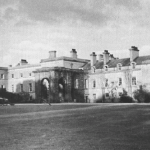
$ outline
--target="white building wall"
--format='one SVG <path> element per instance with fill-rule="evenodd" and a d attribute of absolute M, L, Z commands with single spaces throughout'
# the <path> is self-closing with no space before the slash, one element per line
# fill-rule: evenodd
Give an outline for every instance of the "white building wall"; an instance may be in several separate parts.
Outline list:
<path fill-rule="evenodd" d="M 64 60 L 58 60 L 54 61 L 46 62 L 41 63 L 41 67 L 64 67 Z"/>
<path fill-rule="evenodd" d="M 23 91 L 25 92 L 29 92 L 30 94 L 31 96 L 32 94 L 32 98 L 35 98 L 35 79 L 33 71 L 34 71 L 42 66 L 40 66 L 39 64 L 39 66 L 27 67 L 25 69 L 24 65 L 22 68 L 20 67 L 13 68 L 9 69 L 8 74 L 8 91 L 11 92 L 21 92 L 20 84 L 23 84 Z M 33 84 L 32 85 L 32 91 L 29 91 L 29 83 Z M 15 77 L 12 77 L 12 73 L 13 75 Z M 21 74 L 23 75 L 21 78 Z"/>
<path fill-rule="evenodd" d="M 4 89 L 5 87 L 7 91 L 8 87 L 8 74 L 7 70 L 0 69 L 0 89 L 3 85 Z M 1 76 L 3 73 L 4 77 L 2 79 Z"/>
<path fill-rule="evenodd" d="M 90 74 L 89 77 L 88 81 L 89 79 L 89 86 L 88 90 L 90 102 L 89 100 L 90 104 L 91 103 L 99 101 L 101 98 L 102 100 L 102 95 L 103 97 L 102 92 L 102 83 L 104 76 L 103 78 L 103 74 Z M 94 79 L 96 84 L 95 87 L 93 87 L 93 83 Z"/>
<path fill-rule="evenodd" d="M 141 85 L 145 87 L 146 89 L 150 91 L 150 64 L 143 64 L 145 65 L 140 65 L 141 69 L 138 71 L 133 71 L 133 76 L 137 77 L 137 84 L 138 85 L 134 86 L 133 85 L 132 92 L 137 89 L 139 89 L 140 84 Z"/>
<path fill-rule="evenodd" d="M 127 95 L 133 96 L 133 92 L 138 89 L 139 89 L 140 85 L 144 85 L 149 91 L 150 89 L 150 64 L 148 65 L 137 65 L 135 69 L 131 69 L 131 67 L 126 67 L 119 71 L 115 69 L 115 70 L 112 69 L 108 71 L 102 71 L 98 73 L 97 71 L 94 73 L 90 73 L 89 76 L 89 88 L 87 93 L 87 89 L 85 92 L 86 96 L 88 92 L 89 96 L 90 102 L 95 102 L 99 99 L 101 99 L 105 98 L 105 101 L 107 101 L 107 99 L 110 99 L 112 95 L 112 92 L 115 93 L 118 98 L 120 97 L 120 93 L 121 94 L 125 91 L 129 94 Z M 136 85 L 132 85 L 132 77 L 136 77 Z M 96 86 L 97 87 L 93 88 L 93 80 L 97 81 L 96 82 Z M 120 86 L 119 83 L 119 78 L 123 79 L 122 80 L 122 84 Z M 108 84 L 106 88 L 105 84 L 107 78 L 108 82 Z M 93 95 L 96 94 L 96 99 L 95 101 Z M 108 95 L 109 93 L 109 97 Z"/>

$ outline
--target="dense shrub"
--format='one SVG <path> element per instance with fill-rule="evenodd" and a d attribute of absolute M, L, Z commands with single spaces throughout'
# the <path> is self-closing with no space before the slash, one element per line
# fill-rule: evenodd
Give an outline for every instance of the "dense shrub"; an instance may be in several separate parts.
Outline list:
<path fill-rule="evenodd" d="M 146 103 L 150 102 L 150 92 L 146 89 L 144 89 L 141 85 L 139 89 L 134 91 L 134 98 L 140 103 L 145 102 Z"/>
<path fill-rule="evenodd" d="M 123 103 L 132 103 L 133 102 L 133 98 L 129 96 L 126 90 L 124 89 L 123 88 L 123 93 L 120 97 L 120 102 Z"/>
<path fill-rule="evenodd" d="M 23 92 L 19 93 L 18 94 L 20 98 L 21 103 L 28 103 L 30 101 L 30 97 L 29 93 Z"/>
<path fill-rule="evenodd" d="M 30 96 L 29 93 L 24 92 L 20 93 L 13 93 L 9 92 L 4 89 L 0 89 L 0 97 L 5 98 L 3 99 L 8 99 L 9 103 L 29 103 L 34 102 L 34 100 L 30 100 Z"/>
<path fill-rule="evenodd" d="M 120 98 L 120 102 L 123 103 L 132 103 L 133 102 L 133 98 L 127 95 L 122 95 Z"/>
<path fill-rule="evenodd" d="M 102 99 L 98 99 L 97 98 L 96 103 L 102 103 L 104 101 Z"/>

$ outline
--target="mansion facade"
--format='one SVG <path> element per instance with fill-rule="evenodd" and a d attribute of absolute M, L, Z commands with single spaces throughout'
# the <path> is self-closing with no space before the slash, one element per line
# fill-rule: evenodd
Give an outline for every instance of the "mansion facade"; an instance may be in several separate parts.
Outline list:
<path fill-rule="evenodd" d="M 94 51 L 91 55 L 91 60 L 78 58 L 76 49 L 72 49 L 70 53 L 70 57 L 64 57 L 66 56 L 58 57 L 56 55 L 56 51 L 50 51 L 48 59 L 42 59 L 39 64 L 30 64 L 25 60 L 22 59 L 15 67 L 10 66 L 8 67 L 0 67 L 0 88 L 5 88 L 7 91 L 17 93 L 23 92 L 27 92 L 30 94 L 30 98 L 36 100 L 36 102 L 41 102 L 42 98 L 49 102 L 85 102 L 89 103 L 100 102 L 109 102 L 111 99 L 118 98 L 125 92 L 129 94 L 127 95 L 133 96 L 133 92 L 138 89 L 141 85 L 150 90 L 150 56 L 139 56 L 139 51 L 137 47 L 133 46 L 129 50 L 129 57 L 121 59 L 116 58 L 106 50 L 101 54 L 97 56 Z"/>

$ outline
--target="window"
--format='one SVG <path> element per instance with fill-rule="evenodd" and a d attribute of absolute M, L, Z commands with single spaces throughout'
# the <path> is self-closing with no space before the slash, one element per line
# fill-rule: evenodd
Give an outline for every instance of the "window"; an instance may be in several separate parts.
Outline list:
<path fill-rule="evenodd" d="M 114 82 L 111 82 L 111 87 L 114 87 Z"/>
<path fill-rule="evenodd" d="M 96 94 L 93 94 L 93 99 L 96 100 Z"/>
<path fill-rule="evenodd" d="M 1 79 L 4 79 L 4 74 L 1 74 Z"/>
<path fill-rule="evenodd" d="M 96 82 L 97 81 L 93 80 L 93 88 L 97 87 L 96 86 Z"/>
<path fill-rule="evenodd" d="M 105 96 L 106 97 L 108 98 L 109 97 L 109 93 L 106 93 Z"/>
<path fill-rule="evenodd" d="M 23 84 L 20 84 L 20 91 L 23 92 Z"/>
<path fill-rule="evenodd" d="M 132 69 L 135 69 L 136 64 L 134 63 L 136 62 L 132 62 L 131 65 Z"/>
<path fill-rule="evenodd" d="M 23 73 L 20 73 L 20 77 L 23 77 Z"/>
<path fill-rule="evenodd" d="M 136 77 L 132 77 L 132 85 L 136 85 Z"/>
<path fill-rule="evenodd" d="M 14 74 L 12 74 L 12 78 L 14 78 Z"/>
<path fill-rule="evenodd" d="M 32 92 L 33 88 L 32 87 L 32 83 L 29 83 L 29 92 Z"/>
<path fill-rule="evenodd" d="M 118 63 L 120 64 L 117 64 L 117 69 L 120 70 L 121 70 L 122 64 Z"/>
<path fill-rule="evenodd" d="M 73 63 L 70 64 L 71 70 L 73 67 Z"/>
<path fill-rule="evenodd" d="M 31 101 L 33 99 L 31 94 L 29 98 L 30 98 Z"/>
<path fill-rule="evenodd" d="M 1 89 L 5 89 L 5 85 L 1 85 Z"/>
<path fill-rule="evenodd" d="M 108 79 L 105 79 L 105 87 L 108 87 Z"/>
<path fill-rule="evenodd" d="M 75 88 L 78 89 L 79 85 L 79 80 L 77 78 L 75 81 Z"/>
<path fill-rule="evenodd" d="M 89 88 L 88 87 L 88 79 L 85 79 L 85 89 Z"/>
<path fill-rule="evenodd" d="M 14 92 L 14 85 L 12 85 L 12 92 Z"/>
<path fill-rule="evenodd" d="M 121 92 L 117 93 L 120 95 L 118 96 L 122 96 L 123 93 Z"/>
<path fill-rule="evenodd" d="M 119 78 L 119 82 L 118 85 L 121 86 L 122 84 L 122 78 Z"/>
<path fill-rule="evenodd" d="M 32 76 L 32 73 L 29 73 L 29 76 Z"/>

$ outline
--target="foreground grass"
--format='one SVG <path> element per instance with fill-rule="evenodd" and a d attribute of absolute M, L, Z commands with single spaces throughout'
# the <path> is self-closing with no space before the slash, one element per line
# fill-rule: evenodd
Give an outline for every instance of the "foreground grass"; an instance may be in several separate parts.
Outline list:
<path fill-rule="evenodd" d="M 150 145 L 149 141 L 150 137 L 150 105 L 120 105 L 122 106 L 114 105 L 109 105 L 105 104 L 97 105 L 73 105 L 55 105 L 50 107 L 48 106 L 30 106 L 0 107 L 0 112 L 3 112 L 0 116 L 0 149 L 5 150 L 39 150 L 43 149 L 52 150 L 139 150 L 150 150 Z M 25 110 L 19 113 L 21 109 Z"/>
<path fill-rule="evenodd" d="M 32 104 L 17 104 L 13 106 L 7 105 L 9 106 L 0 106 L 0 115 L 13 114 L 31 113 L 32 112 L 40 112 L 44 111 L 47 112 L 45 111 L 60 110 L 64 110 L 69 109 L 80 108 L 89 107 L 93 105 L 87 105 L 83 103 L 81 105 L 79 104 L 73 104 L 69 103 L 71 104 L 51 104 L 51 106 L 50 106 L 47 104 L 34 104 L 36 105 Z"/>

